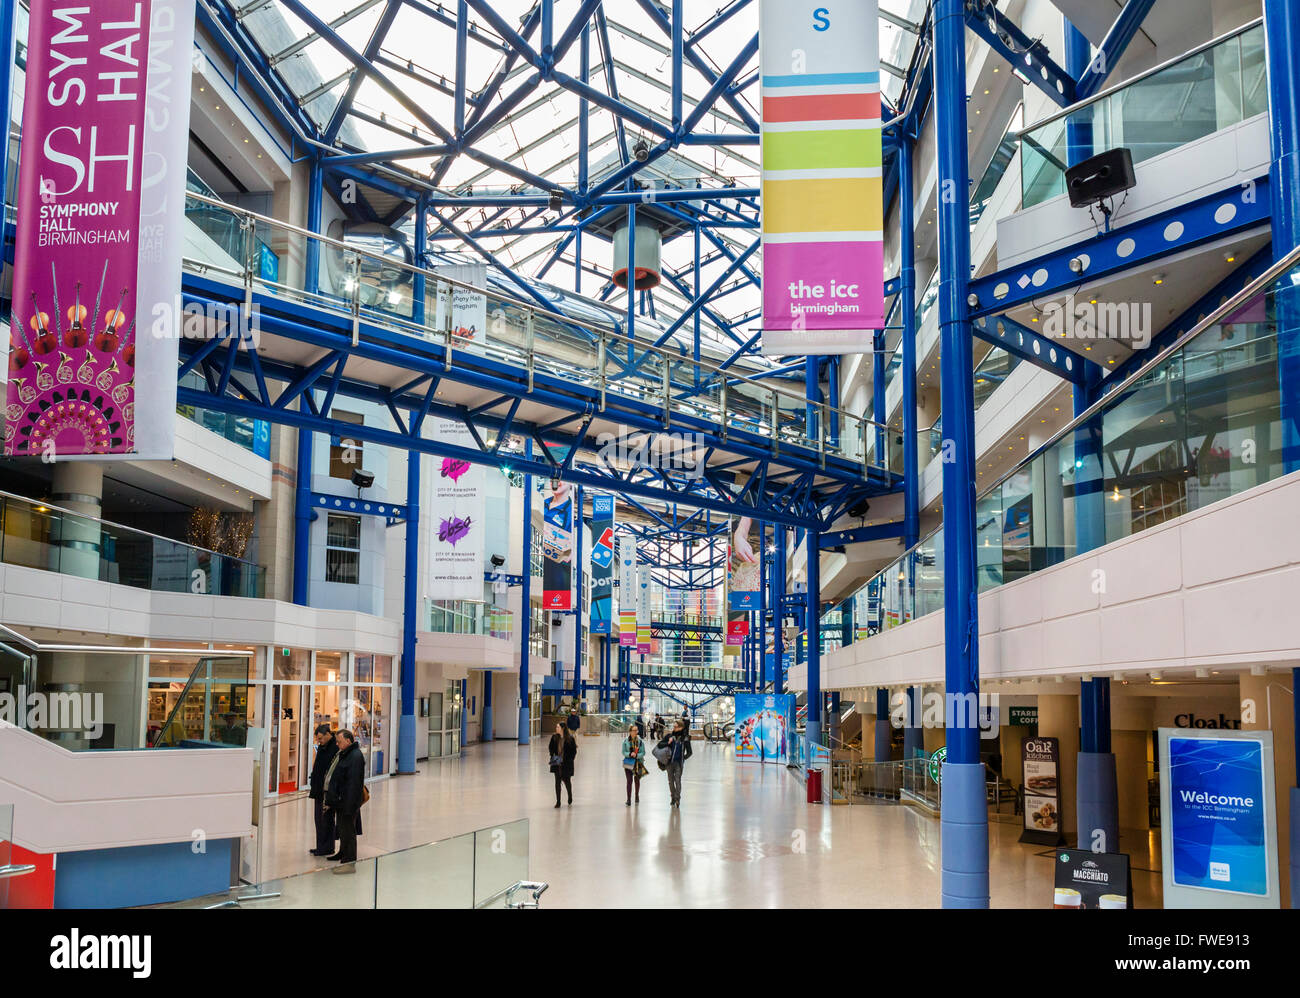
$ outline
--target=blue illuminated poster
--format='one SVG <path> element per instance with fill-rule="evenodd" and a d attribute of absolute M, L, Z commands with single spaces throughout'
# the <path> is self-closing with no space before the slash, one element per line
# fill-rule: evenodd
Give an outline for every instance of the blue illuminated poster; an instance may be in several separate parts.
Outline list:
<path fill-rule="evenodd" d="M 1265 855 L 1266 843 L 1262 751 L 1259 742 L 1200 738 L 1171 738 L 1170 743 L 1170 766 L 1167 776 L 1171 784 L 1170 826 L 1174 852 L 1173 880 L 1179 885 L 1264 895 L 1268 889 Z"/>
<path fill-rule="evenodd" d="M 741 761 L 788 764 L 791 738 L 794 727 L 794 696 L 789 694 L 736 694 L 735 699 L 735 725 L 734 732 L 736 760 Z"/>

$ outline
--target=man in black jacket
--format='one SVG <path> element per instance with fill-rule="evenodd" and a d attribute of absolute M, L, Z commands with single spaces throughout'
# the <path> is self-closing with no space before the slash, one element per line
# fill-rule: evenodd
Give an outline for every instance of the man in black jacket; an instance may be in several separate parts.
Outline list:
<path fill-rule="evenodd" d="M 310 851 L 313 856 L 328 856 L 335 851 L 336 833 L 334 812 L 325 809 L 325 777 L 338 751 L 334 733 L 328 724 L 319 724 L 313 735 L 317 749 L 309 781 L 310 790 L 309 795 L 314 802 L 314 814 L 316 834 L 316 847 Z"/>
<path fill-rule="evenodd" d="M 361 833 L 360 812 L 364 799 L 365 764 L 363 755 L 351 730 L 343 729 L 335 735 L 339 751 L 326 776 L 325 803 L 335 816 L 339 841 L 339 850 L 327 858 L 344 863 L 354 863 L 357 858 L 357 836 Z"/>

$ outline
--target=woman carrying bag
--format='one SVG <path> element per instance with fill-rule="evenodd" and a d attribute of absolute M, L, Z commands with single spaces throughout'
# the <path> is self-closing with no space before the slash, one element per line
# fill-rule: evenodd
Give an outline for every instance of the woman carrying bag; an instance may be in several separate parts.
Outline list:
<path fill-rule="evenodd" d="M 550 770 L 555 776 L 556 809 L 561 806 L 561 787 L 566 788 L 570 807 L 573 802 L 571 779 L 574 772 L 574 762 L 577 750 L 577 741 L 564 724 L 559 723 L 548 744 L 549 766 Z"/>
<path fill-rule="evenodd" d="M 630 807 L 633 802 L 633 787 L 636 791 L 635 801 L 639 804 L 639 790 L 641 778 L 647 771 L 644 763 L 645 751 L 645 741 L 640 737 L 639 726 L 633 724 L 622 744 L 623 766 L 625 771 L 627 795 L 626 805 Z"/>

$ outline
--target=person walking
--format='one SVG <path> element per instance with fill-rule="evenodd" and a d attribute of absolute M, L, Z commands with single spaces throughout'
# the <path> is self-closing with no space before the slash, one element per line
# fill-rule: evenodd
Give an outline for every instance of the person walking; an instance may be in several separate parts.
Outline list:
<path fill-rule="evenodd" d="M 634 786 L 636 793 L 635 801 L 639 804 L 639 791 L 641 778 L 645 771 L 644 763 L 645 749 L 644 740 L 641 736 L 639 726 L 634 724 L 630 729 L 622 744 L 623 764 L 626 776 L 627 806 L 633 804 L 633 792 Z"/>
<path fill-rule="evenodd" d="M 338 752 L 327 773 L 325 784 L 325 803 L 336 818 L 339 850 L 327 858 L 344 864 L 355 863 L 357 856 L 357 838 L 361 833 L 360 810 L 366 799 L 364 757 L 351 730 L 343 729 L 336 733 Z"/>
<path fill-rule="evenodd" d="M 680 805 L 682 775 L 685 762 L 693 755 L 690 741 L 689 725 L 685 718 L 679 718 L 675 723 L 672 731 L 662 742 L 669 750 L 667 771 L 670 793 L 670 806 L 679 807 Z"/>
<path fill-rule="evenodd" d="M 577 742 L 572 733 L 563 723 L 558 723 L 548 745 L 550 769 L 555 775 L 556 808 L 561 807 L 561 786 L 567 791 L 568 805 L 572 806 L 573 796 L 571 781 L 574 771 L 574 762 L 577 751 Z"/>
<path fill-rule="evenodd" d="M 314 740 L 317 748 L 309 780 L 309 797 L 314 801 L 314 816 L 316 836 L 316 847 L 310 851 L 314 856 L 327 856 L 335 851 L 336 836 L 335 813 L 325 807 L 325 780 L 338 751 L 334 733 L 329 724 L 321 723 L 314 731 Z"/>

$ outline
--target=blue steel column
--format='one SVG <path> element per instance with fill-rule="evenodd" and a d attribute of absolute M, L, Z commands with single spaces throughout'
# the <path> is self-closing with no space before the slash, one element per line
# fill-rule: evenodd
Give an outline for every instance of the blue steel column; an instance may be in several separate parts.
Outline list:
<path fill-rule="evenodd" d="M 1111 750 L 1110 679 L 1104 676 L 1080 684 L 1081 750 L 1077 757 L 1076 806 L 1079 847 L 1104 852 L 1119 851 L 1118 796 L 1116 760 Z M 1103 484 L 1099 425 L 1095 422 L 1083 425 L 1076 431 L 1075 517 L 1077 554 L 1095 549 L 1105 544 Z M 1066 70 L 1076 81 L 1083 77 L 1093 59 L 1090 42 L 1073 24 L 1065 22 Z M 1067 160 L 1072 166 L 1094 155 L 1094 137 L 1091 122 L 1080 116 L 1067 121 Z M 1073 386 L 1073 408 L 1076 416 L 1087 410 L 1097 399 L 1100 382 L 1091 375 L 1085 383 Z"/>
<path fill-rule="evenodd" d="M 423 269 L 426 265 L 427 241 L 427 222 L 428 214 L 426 197 L 422 196 L 418 200 L 415 213 L 414 257 L 416 266 Z M 415 324 L 422 325 L 426 322 L 426 278 L 422 270 L 414 274 L 412 290 L 412 319 Z"/>
<path fill-rule="evenodd" d="M 760 521 L 759 526 L 760 599 L 760 610 L 758 616 L 758 661 L 750 688 L 755 692 L 763 690 L 766 682 L 766 634 L 767 626 L 766 619 L 769 606 L 768 579 L 767 525 Z"/>
<path fill-rule="evenodd" d="M 905 691 L 904 741 L 903 750 L 905 759 L 913 759 L 923 752 L 923 728 L 921 722 L 923 691 L 921 687 L 907 687 Z"/>
<path fill-rule="evenodd" d="M 888 468 L 888 437 L 885 427 L 888 418 L 886 392 L 887 363 L 886 358 L 886 333 L 882 330 L 877 330 L 873 337 L 873 367 L 872 418 L 876 425 L 874 429 L 876 460 L 881 467 Z"/>
<path fill-rule="evenodd" d="M 465 752 L 467 745 L 468 722 L 470 707 L 468 696 L 467 683 L 467 679 L 461 679 L 460 684 L 461 708 L 460 741 L 460 749 L 461 753 Z"/>
<path fill-rule="evenodd" d="M 295 492 L 295 523 L 293 561 L 293 586 L 292 599 L 295 604 L 307 606 L 310 559 L 310 526 L 312 515 L 310 503 L 312 468 L 313 433 L 305 428 L 299 428 L 297 435 L 297 462 Z M 310 232 L 319 234 L 322 226 L 323 172 L 318 156 L 311 164 L 308 197 L 307 227 Z M 319 242 L 309 238 L 306 245 L 304 286 L 309 294 L 319 291 Z M 306 410 L 306 393 L 299 401 L 300 408 Z"/>
<path fill-rule="evenodd" d="M 493 673 L 489 670 L 485 670 L 483 674 L 483 708 L 481 736 L 483 741 L 488 742 L 494 740 L 494 728 L 492 703 L 493 683 Z"/>
<path fill-rule="evenodd" d="M 531 605 L 532 493 L 533 489 L 532 476 L 524 474 L 523 481 L 522 579 L 520 619 L 519 717 L 517 735 L 519 745 L 528 745 L 530 740 L 530 696 L 529 675 L 531 631 Z M 525 442 L 525 459 L 532 462 L 532 441 L 529 437 Z"/>
<path fill-rule="evenodd" d="M 583 559 L 583 511 L 584 499 L 582 486 L 578 486 L 575 490 L 573 508 L 575 545 L 574 549 L 573 582 L 575 591 L 573 600 L 575 629 L 574 648 L 574 673 L 573 694 L 575 705 L 582 695 L 582 686 L 581 673 L 584 657 L 583 633 L 582 628 L 584 568 Z"/>
<path fill-rule="evenodd" d="M 807 641 L 806 664 L 807 686 L 807 711 L 806 736 L 809 744 L 823 744 L 822 739 L 821 719 L 824 712 L 824 699 L 822 691 L 820 669 L 820 611 L 819 604 L 820 582 L 820 532 L 811 528 L 805 532 L 807 559 L 806 627 Z"/>
<path fill-rule="evenodd" d="M 890 762 L 892 743 L 892 723 L 890 715 L 890 702 L 889 691 L 885 688 L 877 688 L 876 695 L 876 721 L 874 741 L 874 761 L 879 762 Z"/>
<path fill-rule="evenodd" d="M 404 550 L 403 621 L 401 672 L 401 694 L 402 712 L 399 723 L 397 764 L 399 774 L 411 774 L 416 771 L 417 739 L 415 706 L 416 696 L 416 654 L 419 606 L 419 513 L 421 454 L 416 451 L 408 451 L 407 490 L 407 518 Z"/>
<path fill-rule="evenodd" d="M 773 677 L 773 694 L 781 694 L 784 690 L 783 662 L 784 658 L 784 635 L 783 624 L 785 587 L 787 567 L 786 551 L 787 531 L 785 525 L 775 524 L 774 529 L 776 549 L 773 562 L 773 594 L 774 611 L 773 622 L 774 626 Z"/>
<path fill-rule="evenodd" d="M 940 318 L 942 361 L 943 431 L 954 460 L 943 464 L 944 526 L 945 664 L 946 703 L 960 705 L 978 695 L 978 617 L 976 578 L 974 423 L 972 336 L 967 300 L 970 274 L 969 184 L 964 0 L 937 0 L 934 10 L 934 90 L 939 188 Z M 950 709 L 947 713 L 947 758 L 942 771 L 942 899 L 944 907 L 988 907 L 988 821 L 983 767 L 979 757 L 978 709 Z"/>
<path fill-rule="evenodd" d="M 903 380 L 902 400 L 903 416 L 903 433 L 904 519 L 903 546 L 906 551 L 919 542 L 919 477 L 917 441 L 916 354 L 916 293 L 913 161 L 913 147 L 910 129 L 904 128 L 898 148 L 900 224 L 900 298 L 902 314 L 902 361 L 899 375 Z M 884 390 L 883 383 L 880 389 L 882 409 Z M 877 419 L 884 423 L 886 417 L 878 414 Z"/>
<path fill-rule="evenodd" d="M 1300 244 L 1300 107 L 1300 5 L 1284 0 L 1264 0 L 1264 12 L 1270 104 L 1272 234 L 1274 255 L 1280 259 Z M 1288 473 L 1300 467 L 1300 303 L 1296 299 L 1296 289 L 1288 288 L 1278 294 L 1277 307 L 1279 374 L 1283 469 Z M 1290 788 L 1290 859 L 1291 907 L 1300 905 L 1300 788 Z M 1300 759 L 1300 710 L 1298 706 L 1294 731 L 1297 759 Z M 1300 687 L 1300 669 L 1293 669 L 1293 682 Z"/>

